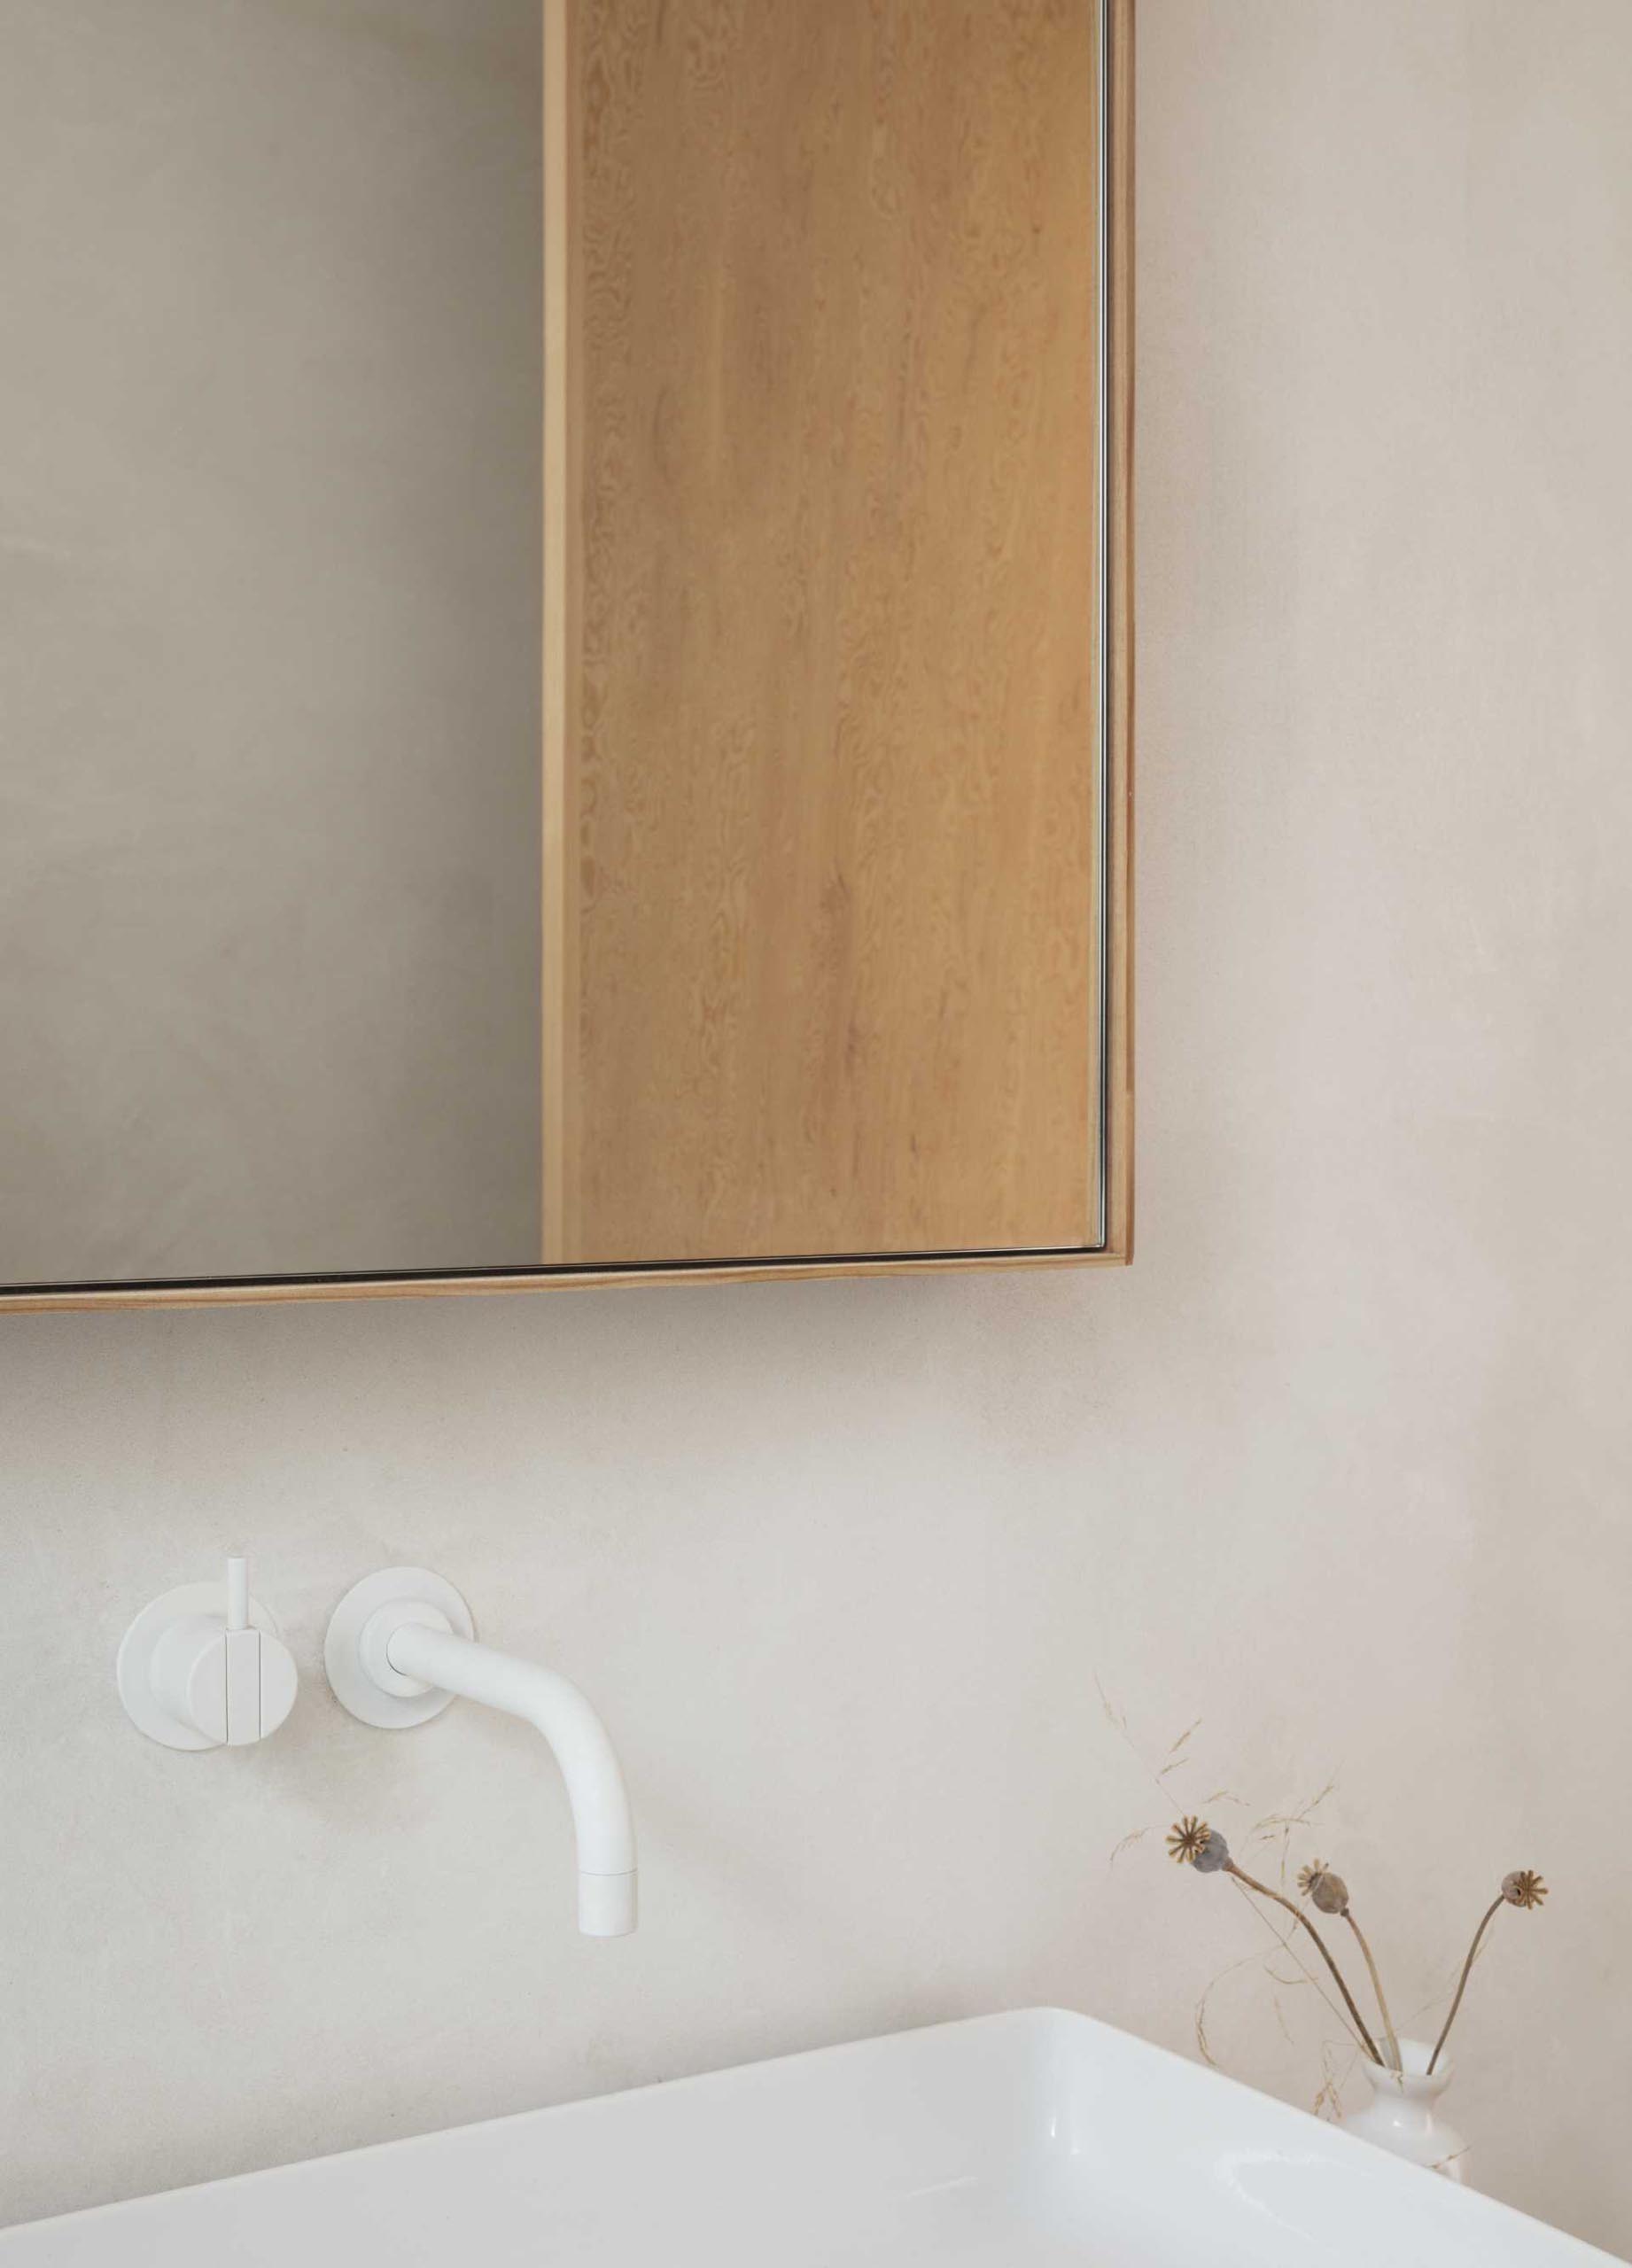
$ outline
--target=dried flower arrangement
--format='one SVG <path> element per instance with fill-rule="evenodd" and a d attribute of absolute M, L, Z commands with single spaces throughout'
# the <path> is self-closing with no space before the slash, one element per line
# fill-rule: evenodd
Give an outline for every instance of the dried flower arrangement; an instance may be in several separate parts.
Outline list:
<path fill-rule="evenodd" d="M 1371 1984 L 1384 2043 L 1381 2048 L 1366 2022 L 1333 1955 L 1311 1916 L 1286 1895 L 1246 1873 L 1232 1859 L 1225 1837 L 1197 1817 L 1186 1816 L 1176 1824 L 1168 1837 L 1168 1851 L 1175 1861 L 1204 1874 L 1222 1873 L 1234 1878 L 1244 1889 L 1284 1908 L 1309 1936 L 1336 1984 L 1356 2045 L 1374 2065 L 1398 2072 L 1403 2067 L 1399 2044 L 1372 1950 L 1353 1913 L 1345 1881 L 1318 1860 L 1303 1868 L 1297 1880 L 1301 1894 L 1321 1915 L 1347 1921 L 1359 1947 Z M 1548 1891 L 1537 1873 L 1524 1868 L 1509 1873 L 1477 1926 L 1449 2011 L 1427 2062 L 1427 2074 L 1432 2075 L 1462 2004 L 1470 1975 L 1488 1926 L 1504 1904 L 1527 1911 L 1539 1908 Z"/>

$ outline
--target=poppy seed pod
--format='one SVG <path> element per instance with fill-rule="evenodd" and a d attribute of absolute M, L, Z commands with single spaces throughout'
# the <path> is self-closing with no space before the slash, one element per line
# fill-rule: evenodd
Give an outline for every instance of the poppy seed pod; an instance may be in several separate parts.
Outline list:
<path fill-rule="evenodd" d="M 1510 1873 L 1504 1879 L 1502 1884 L 1502 1897 L 1508 1904 L 1525 1909 L 1535 1909 L 1547 1896 L 1546 1886 L 1538 1874 L 1531 1870 L 1526 1869 Z"/>
<path fill-rule="evenodd" d="M 1349 1902 L 1347 1886 L 1342 1878 L 1325 1867 L 1319 1860 L 1302 1870 L 1299 1887 L 1318 1911 L 1330 1915 L 1343 1915 L 1347 1914 Z"/>

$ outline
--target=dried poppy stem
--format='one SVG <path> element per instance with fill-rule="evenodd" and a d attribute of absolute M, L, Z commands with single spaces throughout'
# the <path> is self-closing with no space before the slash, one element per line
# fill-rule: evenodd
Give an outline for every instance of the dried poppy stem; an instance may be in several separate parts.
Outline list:
<path fill-rule="evenodd" d="M 1362 1950 L 1374 1992 L 1388 2051 L 1388 2067 L 1398 2072 L 1403 2070 L 1398 2043 L 1382 1987 L 1380 1977 L 1368 1943 L 1353 1913 L 1347 1885 L 1342 1877 L 1317 1859 L 1301 1871 L 1298 1885 L 1301 1892 L 1324 1915 L 1340 1916 L 1348 1922 Z"/>
<path fill-rule="evenodd" d="M 1537 1910 L 1548 1895 L 1547 1886 L 1535 1870 L 1524 1869 L 1512 1871 L 1504 1877 L 1498 1896 L 1481 1917 L 1462 1969 L 1453 2001 L 1427 2064 L 1427 2073 L 1431 2076 L 1458 2012 L 1480 1946 L 1492 1919 L 1504 1903 L 1524 1910 Z"/>
<path fill-rule="evenodd" d="M 1277 1904 L 1292 1915 L 1311 1938 L 1337 1985 L 1348 2015 L 1366 2053 L 1373 2062 L 1382 2067 L 1385 2062 L 1332 1953 L 1308 1915 L 1291 1899 L 1247 1875 L 1230 1858 L 1221 1870 L 1233 1876 L 1250 1890 Z"/>
<path fill-rule="evenodd" d="M 1344 1915 L 1359 1945 L 1370 1977 L 1382 2023 L 1390 2068 L 1396 2071 L 1403 2070 L 1397 2037 L 1387 2003 L 1379 1974 L 1367 1941 L 1350 1909 L 1345 1907 Z"/>
<path fill-rule="evenodd" d="M 1427 2065 L 1427 2074 L 1431 2076 L 1461 2006 L 1473 1966 L 1484 1935 L 1490 1922 L 1506 1900 L 1503 1895 L 1498 1895 L 1483 1915 L 1477 1928 L 1462 1969 L 1452 2004 L 1437 2039 Z"/>

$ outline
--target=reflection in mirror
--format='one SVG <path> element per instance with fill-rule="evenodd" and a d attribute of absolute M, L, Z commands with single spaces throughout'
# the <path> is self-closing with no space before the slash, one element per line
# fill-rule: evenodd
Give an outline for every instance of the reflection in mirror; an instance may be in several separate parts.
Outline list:
<path fill-rule="evenodd" d="M 370 5 L 56 0 L 9 12 L 0 91 L 0 207 L 6 214 L 7 346 L 0 377 L 8 471 L 0 582 L 5 742 L 0 774 L 0 1282 L 84 1281 L 531 1265 L 540 1255 L 539 971 L 540 33 L 537 0 L 380 0 Z"/>

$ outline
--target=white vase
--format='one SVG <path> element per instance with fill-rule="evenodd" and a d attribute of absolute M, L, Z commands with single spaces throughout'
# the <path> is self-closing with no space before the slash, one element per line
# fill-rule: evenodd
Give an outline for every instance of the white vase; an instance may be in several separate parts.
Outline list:
<path fill-rule="evenodd" d="M 1346 2129 L 1420 2166 L 1458 2182 L 1465 2180 L 1466 2146 L 1459 2133 L 1443 2121 L 1437 2108 L 1453 2076 L 1449 2062 L 1442 2054 L 1432 2076 L 1426 2072 L 1431 2047 L 1417 2040 L 1399 2040 L 1403 2070 L 1397 2072 L 1363 2060 L 1360 2070 L 1370 2088 L 1370 2099 L 1358 2111 L 1344 2118 Z"/>

